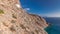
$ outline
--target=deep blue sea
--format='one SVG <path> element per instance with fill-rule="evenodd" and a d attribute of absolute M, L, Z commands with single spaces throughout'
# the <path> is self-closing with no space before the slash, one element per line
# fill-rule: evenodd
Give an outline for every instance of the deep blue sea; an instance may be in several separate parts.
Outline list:
<path fill-rule="evenodd" d="M 45 18 L 48 23 L 53 24 L 51 25 L 44 29 L 49 33 L 47 34 L 60 34 L 60 18 L 58 17 L 49 17 Z"/>

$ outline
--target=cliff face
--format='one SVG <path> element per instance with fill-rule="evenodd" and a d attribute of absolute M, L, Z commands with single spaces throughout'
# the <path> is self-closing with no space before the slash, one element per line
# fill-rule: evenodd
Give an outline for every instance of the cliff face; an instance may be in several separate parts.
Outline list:
<path fill-rule="evenodd" d="M 27 12 L 23 10 L 19 2 L 19 0 L 0 0 L 0 34 L 47 34 L 47 32 L 43 29 L 48 26 L 46 23 L 46 21 L 41 17 L 37 15 L 32 14 L 28 14 Z"/>

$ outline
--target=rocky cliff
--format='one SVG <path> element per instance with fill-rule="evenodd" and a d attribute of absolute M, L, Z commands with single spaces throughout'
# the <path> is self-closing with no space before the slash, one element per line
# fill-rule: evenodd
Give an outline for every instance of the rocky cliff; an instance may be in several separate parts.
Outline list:
<path fill-rule="evenodd" d="M 45 28 L 49 25 L 45 23 L 47 22 L 41 17 L 37 15 L 32 14 L 28 14 L 25 10 L 23 10 L 19 2 L 19 0 L 0 0 L 0 34 L 47 34 L 47 32 L 43 29 Z"/>

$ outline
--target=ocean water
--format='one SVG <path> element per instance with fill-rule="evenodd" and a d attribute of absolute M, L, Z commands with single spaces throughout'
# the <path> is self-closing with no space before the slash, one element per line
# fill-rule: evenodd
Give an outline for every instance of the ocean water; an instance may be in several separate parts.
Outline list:
<path fill-rule="evenodd" d="M 49 33 L 47 34 L 60 34 L 60 18 L 58 17 L 48 17 L 50 18 L 45 18 L 48 23 L 53 24 L 51 25 L 44 29 Z"/>

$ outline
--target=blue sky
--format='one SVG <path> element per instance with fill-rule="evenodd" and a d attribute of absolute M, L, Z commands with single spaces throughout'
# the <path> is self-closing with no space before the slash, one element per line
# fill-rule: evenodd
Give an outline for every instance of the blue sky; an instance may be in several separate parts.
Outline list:
<path fill-rule="evenodd" d="M 20 0 L 22 6 L 26 11 L 27 9 L 27 12 L 40 15 L 42 16 L 53 17 L 60 17 L 60 0 Z"/>

